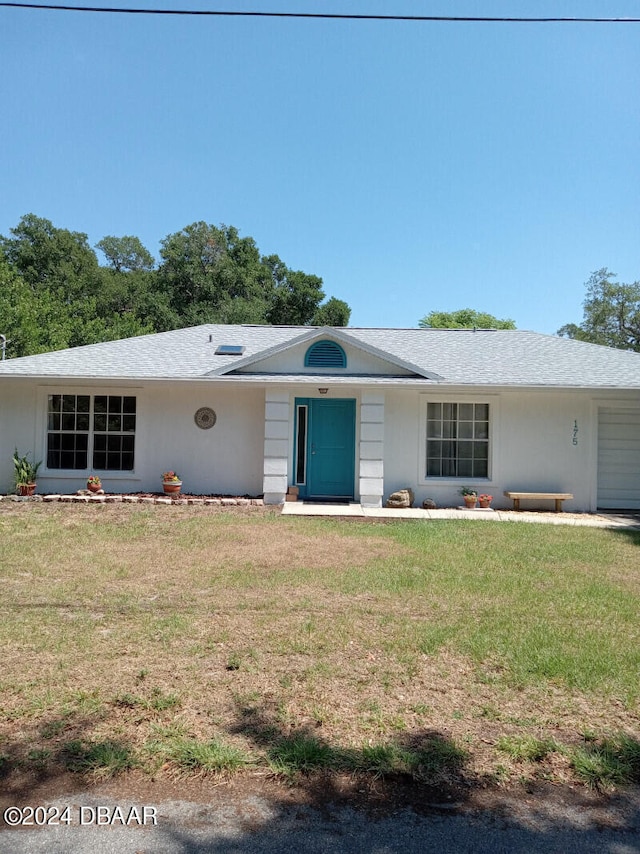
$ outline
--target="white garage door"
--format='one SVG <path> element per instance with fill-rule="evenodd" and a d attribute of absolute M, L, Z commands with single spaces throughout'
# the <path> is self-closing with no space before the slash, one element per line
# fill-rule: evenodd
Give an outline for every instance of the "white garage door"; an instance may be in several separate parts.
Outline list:
<path fill-rule="evenodd" d="M 598 507 L 604 509 L 640 509 L 640 409 L 602 408 L 599 412 L 598 455 Z"/>

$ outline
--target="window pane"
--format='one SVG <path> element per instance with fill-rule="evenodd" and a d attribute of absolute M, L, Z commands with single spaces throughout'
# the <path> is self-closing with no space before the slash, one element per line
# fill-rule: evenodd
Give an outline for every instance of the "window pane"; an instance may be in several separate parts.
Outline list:
<path fill-rule="evenodd" d="M 60 434 L 60 445 L 61 449 L 67 451 L 71 451 L 75 450 L 75 436 L 70 433 L 66 433 Z"/>
<path fill-rule="evenodd" d="M 121 432 L 122 426 L 122 417 L 119 415 L 109 415 L 108 419 L 108 423 L 107 430 L 110 432 Z"/>
<path fill-rule="evenodd" d="M 456 447 L 456 443 L 449 441 L 444 441 L 441 443 L 442 451 L 442 456 L 445 458 L 449 458 L 453 459 L 456 455 L 455 451 Z"/>
<path fill-rule="evenodd" d="M 133 453 L 123 453 L 122 458 L 122 470 L 128 471 L 133 470 L 134 466 L 134 457 Z"/>
<path fill-rule="evenodd" d="M 107 396 L 96 396 L 94 399 L 94 413 L 107 413 Z"/>
<path fill-rule="evenodd" d="M 474 445 L 474 459 L 487 460 L 488 458 L 488 444 L 483 442 L 482 443 L 476 442 Z"/>
<path fill-rule="evenodd" d="M 84 414 L 82 413 L 77 415 L 76 420 L 76 429 L 80 431 L 89 431 L 89 413 Z"/>
<path fill-rule="evenodd" d="M 94 450 L 99 451 L 106 451 L 106 438 L 107 438 L 105 434 L 94 434 Z"/>
<path fill-rule="evenodd" d="M 136 415 L 124 415 L 122 419 L 122 427 L 123 431 L 128 432 L 135 432 L 136 422 Z"/>
<path fill-rule="evenodd" d="M 472 421 L 474 417 L 474 404 L 460 404 L 458 407 L 458 418 L 461 420 Z"/>
<path fill-rule="evenodd" d="M 427 476 L 436 477 L 441 477 L 441 460 L 439 459 L 427 458 Z"/>
<path fill-rule="evenodd" d="M 442 457 L 442 441 L 432 441 L 427 442 L 427 455 L 430 457 Z"/>
<path fill-rule="evenodd" d="M 457 418 L 457 404 L 448 403 L 442 405 L 443 417 L 444 420 L 451 420 Z"/>
<path fill-rule="evenodd" d="M 93 459 L 93 468 L 97 470 L 104 470 L 106 467 L 106 454 L 102 452 L 98 452 L 94 450 Z"/>
<path fill-rule="evenodd" d="M 133 454 L 134 448 L 134 442 L 135 440 L 133 436 L 122 436 L 122 449 L 123 453 L 126 452 Z"/>
<path fill-rule="evenodd" d="M 107 428 L 107 416 L 104 414 L 94 414 L 94 430 L 104 432 Z"/>
<path fill-rule="evenodd" d="M 489 421 L 489 404 L 475 404 L 475 420 L 480 421 Z"/>
<path fill-rule="evenodd" d="M 48 417 L 48 430 L 60 430 L 61 418 L 60 414 L 56 413 L 50 413 Z"/>
<path fill-rule="evenodd" d="M 475 439 L 487 439 L 489 434 L 488 426 L 488 422 L 477 422 L 475 425 Z"/>
<path fill-rule="evenodd" d="M 107 461 L 106 468 L 109 470 L 120 470 L 120 453 L 107 453 Z"/>
<path fill-rule="evenodd" d="M 90 409 L 90 397 L 87 395 L 79 395 L 77 398 L 77 412 L 88 413 Z"/>
<path fill-rule="evenodd" d="M 75 412 L 76 404 L 76 399 L 74 395 L 63 395 L 62 408 L 63 412 Z"/>
<path fill-rule="evenodd" d="M 463 439 L 472 439 L 473 437 L 474 427 L 473 422 L 460 422 L 458 426 L 458 438 Z"/>
<path fill-rule="evenodd" d="M 75 430 L 75 414 L 69 413 L 63 413 L 62 418 L 62 430 L 71 431 Z"/>
<path fill-rule="evenodd" d="M 440 438 L 442 435 L 442 425 L 440 421 L 427 421 L 427 438 Z"/>
<path fill-rule="evenodd" d="M 62 399 L 61 395 L 49 395 L 49 412 L 60 412 L 62 405 Z"/>
<path fill-rule="evenodd" d="M 297 410 L 297 437 L 296 460 L 296 483 L 301 484 L 305 484 L 306 460 L 306 439 L 307 417 L 307 406 L 299 406 Z"/>
<path fill-rule="evenodd" d="M 455 438 L 457 434 L 457 425 L 455 421 L 444 421 L 442 424 L 442 434 L 444 438 Z"/>
<path fill-rule="evenodd" d="M 122 409 L 122 398 L 118 396 L 110 396 L 108 399 L 108 413 L 121 413 Z"/>
<path fill-rule="evenodd" d="M 427 410 L 427 418 L 430 420 L 441 420 L 442 414 L 442 405 L 438 403 L 428 403 Z"/>
<path fill-rule="evenodd" d="M 117 435 L 107 435 L 107 450 L 110 452 L 120 452 L 121 448 L 121 437 Z"/>
<path fill-rule="evenodd" d="M 136 398 L 134 397 L 128 396 L 123 398 L 123 402 L 122 411 L 129 414 L 136 414 Z"/>
<path fill-rule="evenodd" d="M 473 443 L 471 442 L 464 441 L 458 443 L 458 453 L 459 459 L 469 460 L 473 458 Z"/>
<path fill-rule="evenodd" d="M 473 464 L 473 477 L 482 478 L 488 477 L 488 465 L 487 461 L 479 460 L 475 460 Z"/>

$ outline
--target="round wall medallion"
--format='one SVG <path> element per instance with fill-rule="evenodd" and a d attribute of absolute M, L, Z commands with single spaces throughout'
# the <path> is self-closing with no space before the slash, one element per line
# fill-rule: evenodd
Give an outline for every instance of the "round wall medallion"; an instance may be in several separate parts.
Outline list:
<path fill-rule="evenodd" d="M 209 407 L 200 407 L 195 414 L 194 419 L 197 426 L 202 429 L 210 429 L 215 425 L 217 418 L 215 411 Z"/>

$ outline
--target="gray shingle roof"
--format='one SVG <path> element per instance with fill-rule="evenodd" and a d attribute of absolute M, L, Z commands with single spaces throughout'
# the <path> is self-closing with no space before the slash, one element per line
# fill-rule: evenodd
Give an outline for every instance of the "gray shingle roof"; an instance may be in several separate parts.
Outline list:
<path fill-rule="evenodd" d="M 414 368 L 417 377 L 352 377 L 344 375 L 341 382 L 447 385 L 640 388 L 640 353 L 628 352 L 521 330 L 353 329 L 336 329 L 336 338 L 375 353 L 386 353 L 393 363 Z M 241 360 L 245 371 L 251 371 L 251 360 L 318 334 L 330 334 L 330 330 L 315 330 L 308 327 L 207 325 L 75 348 L 0 362 L 0 376 L 22 376 L 59 378 L 168 379 L 208 379 L 225 383 L 255 381 L 258 374 L 233 375 L 229 373 Z M 293 374 L 263 376 L 269 382 L 318 382 L 322 375 Z M 215 348 L 221 344 L 245 345 L 243 356 L 215 356 Z M 333 374 L 330 381 L 339 381 Z"/>

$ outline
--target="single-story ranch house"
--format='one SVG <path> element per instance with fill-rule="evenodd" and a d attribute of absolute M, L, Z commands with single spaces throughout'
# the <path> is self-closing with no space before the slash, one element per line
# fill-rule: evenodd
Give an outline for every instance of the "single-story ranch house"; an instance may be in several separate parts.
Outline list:
<path fill-rule="evenodd" d="M 264 495 L 265 503 L 283 503 L 289 486 L 298 486 L 301 499 L 331 500 L 352 499 L 370 507 L 380 506 L 393 491 L 411 486 L 418 504 L 430 497 L 440 506 L 460 505 L 459 489 L 464 485 L 494 495 L 494 506 L 512 506 L 504 490 L 572 493 L 565 510 L 640 509 L 640 354 L 519 330 L 364 329 L 226 325 L 202 326 L 0 361 L 0 493 L 10 490 L 13 448 L 41 462 L 38 493 L 76 492 L 91 474 L 99 474 L 106 492 L 161 492 L 161 472 L 177 470 L 188 494 Z"/>

